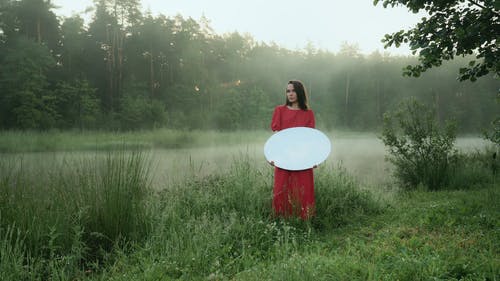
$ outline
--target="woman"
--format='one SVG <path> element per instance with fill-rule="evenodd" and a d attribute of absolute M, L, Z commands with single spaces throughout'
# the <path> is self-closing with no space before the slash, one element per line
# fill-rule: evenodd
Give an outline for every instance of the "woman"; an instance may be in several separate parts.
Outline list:
<path fill-rule="evenodd" d="M 299 216 L 304 220 L 309 218 L 314 215 L 314 205 L 315 207 L 313 169 L 297 171 L 290 171 L 275 167 L 273 198 L 273 208 L 276 215 L 285 217 L 292 216 Z M 271 130 L 278 131 L 293 127 L 315 127 L 315 120 L 313 111 L 309 108 L 306 90 L 304 86 L 300 81 L 293 80 L 288 82 L 286 90 L 286 101 L 284 105 L 277 106 L 274 111 L 271 124 Z M 274 161 L 269 162 L 274 166 Z"/>

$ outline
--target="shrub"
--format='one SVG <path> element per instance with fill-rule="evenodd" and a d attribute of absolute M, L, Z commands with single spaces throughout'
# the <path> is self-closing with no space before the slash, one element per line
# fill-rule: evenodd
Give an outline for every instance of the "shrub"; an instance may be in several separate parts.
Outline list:
<path fill-rule="evenodd" d="M 484 138 L 496 144 L 497 148 L 500 146 L 500 117 L 498 117 L 493 121 L 491 122 L 492 128 L 491 132 L 484 132 Z"/>
<path fill-rule="evenodd" d="M 435 113 L 414 99 L 403 101 L 400 107 L 396 112 L 387 112 L 384 116 L 383 132 L 381 138 L 384 144 L 388 147 L 389 153 L 388 159 L 395 167 L 394 175 L 404 188 L 411 189 L 417 187 L 420 183 L 431 190 L 436 190 L 441 188 L 447 186 L 450 178 L 450 164 L 456 153 L 454 146 L 454 142 L 456 138 L 456 129 L 454 123 L 447 121 L 444 128 L 440 128 L 436 120 Z"/>
<path fill-rule="evenodd" d="M 500 159 L 496 155 L 495 147 L 489 147 L 482 151 L 477 150 L 477 151 L 466 153 L 461 153 L 457 154 L 456 159 L 452 165 L 451 173 L 449 184 L 449 186 L 455 189 L 470 189 L 476 187 L 484 187 L 497 182 L 498 174 L 498 169 L 500 166 Z"/>

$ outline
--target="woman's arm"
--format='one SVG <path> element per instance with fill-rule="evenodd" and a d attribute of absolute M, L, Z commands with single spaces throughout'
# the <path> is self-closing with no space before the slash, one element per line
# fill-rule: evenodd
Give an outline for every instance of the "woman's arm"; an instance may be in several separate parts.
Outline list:
<path fill-rule="evenodd" d="M 311 110 L 309 110 L 309 114 L 310 114 L 308 122 L 307 121 L 306 127 L 315 128 L 315 121 L 314 112 Z"/>
<path fill-rule="evenodd" d="M 281 123 L 280 108 L 278 105 L 276 108 L 275 106 L 274 112 L 272 117 L 271 126 L 272 131 L 277 131 L 281 130 Z"/>

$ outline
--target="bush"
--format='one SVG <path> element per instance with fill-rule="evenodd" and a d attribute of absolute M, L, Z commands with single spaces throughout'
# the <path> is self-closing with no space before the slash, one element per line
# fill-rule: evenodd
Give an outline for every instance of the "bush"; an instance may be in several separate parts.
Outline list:
<path fill-rule="evenodd" d="M 435 113 L 414 99 L 403 102 L 400 106 L 400 109 L 395 112 L 387 112 L 384 116 L 383 132 L 381 138 L 385 145 L 388 147 L 389 153 L 388 159 L 395 167 L 394 175 L 404 188 L 411 189 L 416 187 L 421 184 L 431 190 L 436 190 L 447 186 L 450 179 L 450 165 L 452 160 L 456 154 L 454 147 L 454 142 L 456 138 L 456 129 L 454 123 L 447 121 L 445 126 L 441 130 L 436 120 Z"/>
<path fill-rule="evenodd" d="M 500 116 L 493 121 L 492 122 L 491 124 L 493 128 L 492 128 L 491 132 L 484 132 L 484 138 L 496 144 L 497 148 L 500 146 Z"/>
<path fill-rule="evenodd" d="M 482 187 L 494 184 L 498 181 L 498 170 L 500 166 L 500 159 L 496 155 L 495 147 L 491 148 L 488 148 L 483 151 L 478 151 L 466 153 L 461 153 L 457 154 L 456 159 L 452 165 L 451 174 L 449 184 L 449 186 L 455 189 L 470 189 L 476 187 Z"/>

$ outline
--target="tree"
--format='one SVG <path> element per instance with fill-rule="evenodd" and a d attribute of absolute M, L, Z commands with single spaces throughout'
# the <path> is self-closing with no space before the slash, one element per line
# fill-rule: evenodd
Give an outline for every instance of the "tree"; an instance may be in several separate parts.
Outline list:
<path fill-rule="evenodd" d="M 55 111 L 54 98 L 51 92 L 48 88 L 49 84 L 45 73 L 50 69 L 54 67 L 55 62 L 48 48 L 44 45 L 39 44 L 31 39 L 20 37 L 13 41 L 11 46 L 7 49 L 3 58 L 0 64 L 0 127 L 7 128 L 38 129 L 43 129 L 52 127 L 58 117 Z"/>
<path fill-rule="evenodd" d="M 62 116 L 58 122 L 58 127 L 63 128 L 78 128 L 82 130 L 86 128 L 94 128 L 97 122 L 97 116 L 99 116 L 99 101 L 95 95 L 96 89 L 89 86 L 88 80 L 76 79 L 71 81 L 61 81 L 56 87 L 54 94 L 58 114 Z"/>
<path fill-rule="evenodd" d="M 344 126 L 348 127 L 348 122 L 353 119 L 350 115 L 349 104 L 349 100 L 351 89 L 351 85 L 352 67 L 350 67 L 345 70 L 346 75 L 345 78 L 345 93 L 344 116 Z M 340 56 L 350 61 L 357 61 L 361 56 L 359 52 L 359 47 L 355 44 L 350 46 L 346 41 L 341 45 Z M 350 63 L 351 66 L 355 65 L 354 63 Z"/>
<path fill-rule="evenodd" d="M 383 1 L 383 7 L 391 6 L 392 7 L 400 5 L 408 7 L 414 14 L 424 9 L 430 17 L 423 17 L 416 27 L 407 31 L 403 30 L 390 34 L 386 34 L 383 40 L 386 48 L 393 45 L 399 47 L 401 43 L 408 43 L 413 53 L 419 52 L 419 64 L 412 66 L 407 66 L 404 75 L 418 77 L 423 72 L 430 68 L 441 65 L 443 61 L 450 60 L 457 56 L 475 55 L 477 60 L 473 60 L 466 66 L 459 69 L 459 81 L 468 80 L 472 81 L 491 72 L 497 76 L 500 75 L 500 52 L 498 46 L 498 34 L 500 34 L 500 5 L 498 1 L 492 0 L 392 0 L 374 0 L 374 6 Z"/>
<path fill-rule="evenodd" d="M 62 39 L 61 40 L 61 55 L 60 60 L 62 64 L 63 76 L 70 79 L 83 76 L 87 66 L 88 57 L 86 57 L 86 52 L 88 34 L 84 27 L 84 22 L 82 18 L 78 16 L 73 16 L 73 17 L 64 19 L 64 21 L 61 26 Z"/>
<path fill-rule="evenodd" d="M 107 88 L 105 92 L 104 104 L 107 111 L 112 111 L 119 109 L 124 77 L 124 64 L 125 58 L 124 56 L 125 42 L 132 26 L 140 21 L 142 16 L 139 11 L 139 0 L 94 0 L 96 7 L 94 19 L 89 26 L 89 33 L 96 42 L 100 53 L 103 57 L 100 63 L 105 62 Z"/>
<path fill-rule="evenodd" d="M 16 1 L 12 2 L 10 13 L 15 17 L 11 27 L 7 29 L 9 33 L 14 32 L 35 40 L 39 44 L 44 43 L 53 51 L 57 49 L 60 41 L 59 28 L 59 23 L 57 17 L 52 11 L 54 7 L 49 1 L 41 0 L 24 0 L 20 1 Z"/>
<path fill-rule="evenodd" d="M 9 26 L 9 22 L 13 22 L 13 17 L 10 12 L 9 14 L 9 9 L 12 4 L 11 5 L 11 0 L 0 0 L 0 42 L 1 44 L 5 40 L 5 36 L 6 30 Z"/>
<path fill-rule="evenodd" d="M 125 64 L 128 73 L 139 80 L 149 81 L 149 89 L 147 90 L 150 98 L 157 98 L 161 88 L 166 86 L 166 81 L 168 75 L 171 58 L 170 54 L 173 47 L 169 44 L 173 41 L 170 22 L 166 18 L 162 17 L 156 19 L 149 13 L 144 18 L 141 23 L 136 25 L 132 31 L 132 35 L 128 38 L 125 56 L 127 60 Z"/>

